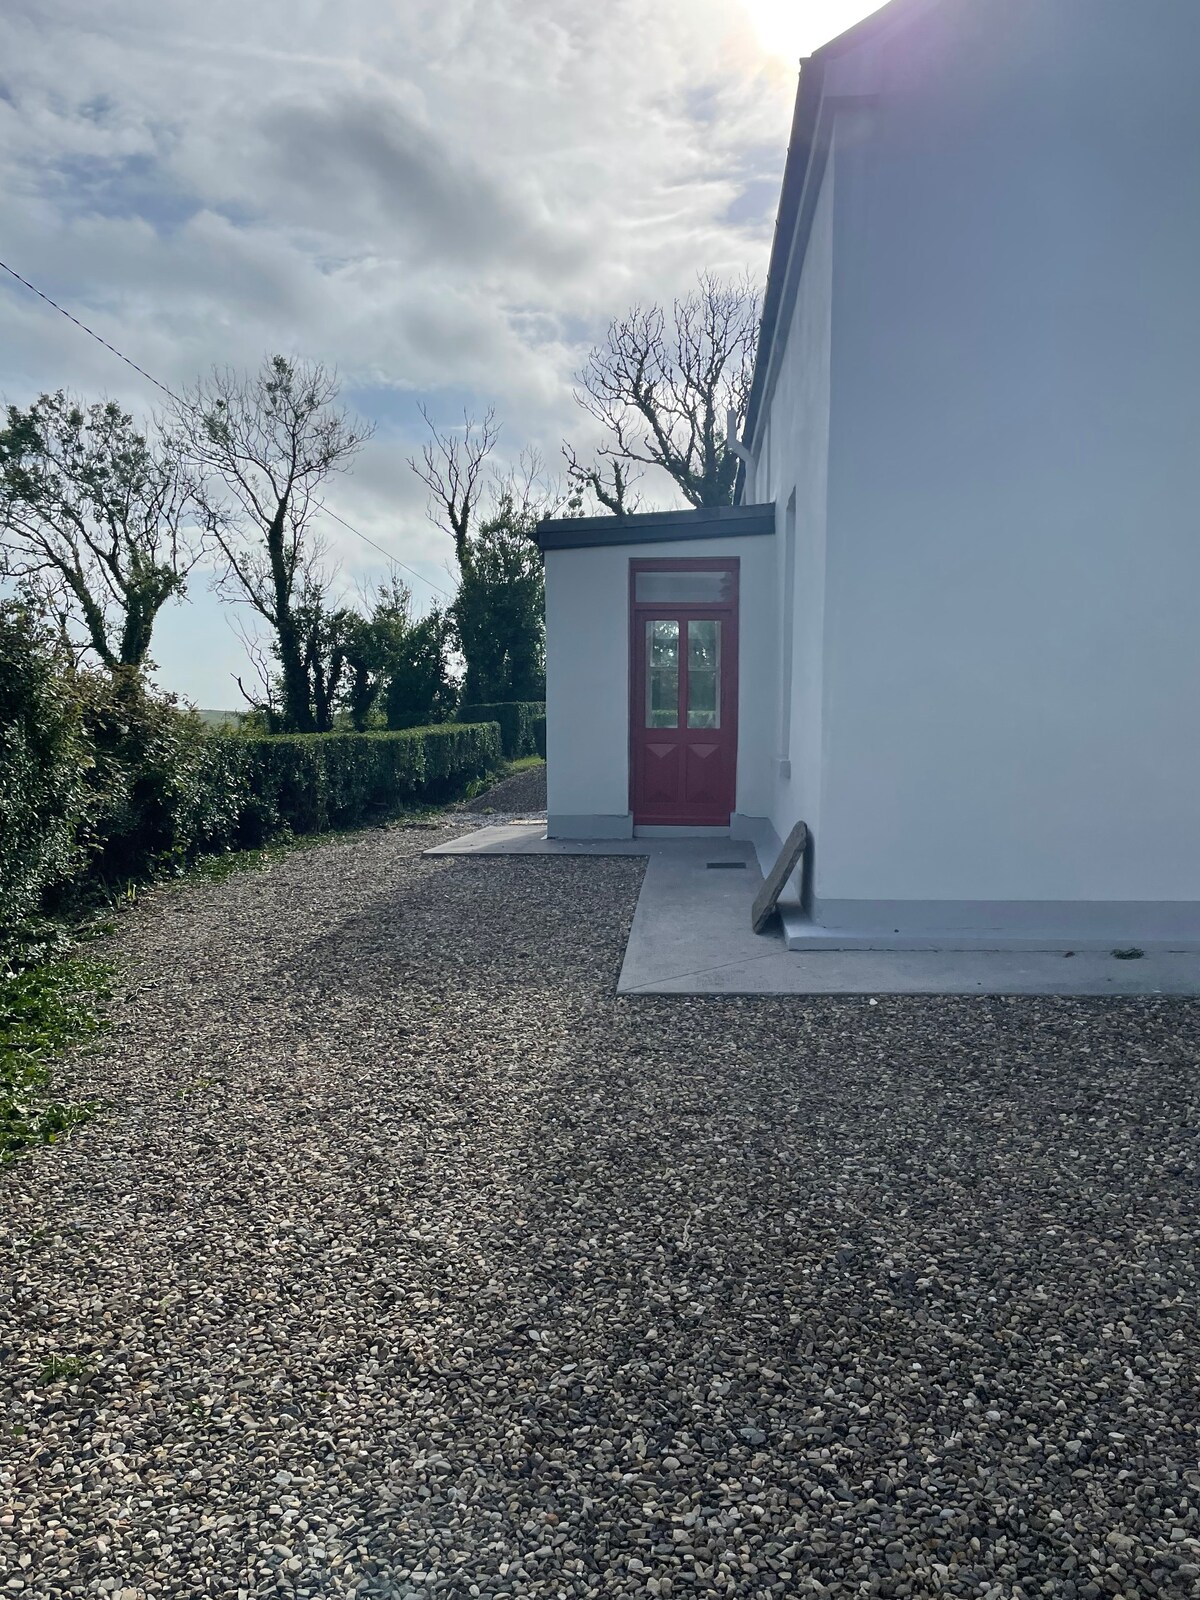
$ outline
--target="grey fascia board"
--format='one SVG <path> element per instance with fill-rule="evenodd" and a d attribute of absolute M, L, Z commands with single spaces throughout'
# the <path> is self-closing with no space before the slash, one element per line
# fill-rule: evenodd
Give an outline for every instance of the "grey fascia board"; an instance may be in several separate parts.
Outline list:
<path fill-rule="evenodd" d="M 898 30 L 946 2 L 935 0 L 894 0 L 803 59 L 769 265 L 752 383 L 742 438 L 752 453 L 756 453 L 766 400 L 773 386 L 777 365 L 776 343 L 781 327 L 787 326 L 808 242 L 818 183 L 823 174 L 828 122 L 822 122 L 821 113 L 825 98 L 825 64 L 880 35 Z M 739 466 L 734 499 L 744 491 L 744 466 Z"/>
<path fill-rule="evenodd" d="M 537 542 L 543 553 L 554 550 L 773 535 L 775 531 L 775 508 L 773 502 L 762 505 L 741 506 L 654 513 L 637 513 L 623 518 L 611 517 L 551 519 L 540 523 L 536 531 Z"/>
<path fill-rule="evenodd" d="M 743 439 L 753 454 L 757 443 L 758 425 L 779 326 L 789 271 L 801 242 L 797 238 L 802 202 L 808 179 L 823 88 L 823 70 L 819 54 L 802 60 L 800 76 L 772 246 L 757 345 L 754 374 L 743 429 Z M 739 491 L 745 472 L 739 468 Z"/>

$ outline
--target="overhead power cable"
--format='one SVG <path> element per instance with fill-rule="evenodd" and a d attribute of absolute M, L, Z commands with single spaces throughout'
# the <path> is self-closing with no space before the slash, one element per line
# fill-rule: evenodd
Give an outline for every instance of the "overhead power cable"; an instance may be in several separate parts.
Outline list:
<path fill-rule="evenodd" d="M 186 402 L 166 385 L 156 378 L 7 264 L 0 260 L 0 268 L 73 324 L 178 404 L 186 406 Z M 402 568 L 445 599 L 452 598 L 448 593 L 416 570 L 392 554 L 321 502 L 317 502 L 320 511 L 340 524 L 382 555 L 390 562 Z"/>
<path fill-rule="evenodd" d="M 452 599 L 448 592 L 440 588 L 413 568 L 397 558 L 338 514 L 332 511 L 322 503 L 318 503 L 322 512 L 355 534 L 366 543 L 386 557 L 391 562 L 418 578 L 446 600 Z"/>
<path fill-rule="evenodd" d="M 130 367 L 178 403 L 184 403 L 171 390 L 68 311 L 1 260 L 0 267 L 11 276 Z"/>

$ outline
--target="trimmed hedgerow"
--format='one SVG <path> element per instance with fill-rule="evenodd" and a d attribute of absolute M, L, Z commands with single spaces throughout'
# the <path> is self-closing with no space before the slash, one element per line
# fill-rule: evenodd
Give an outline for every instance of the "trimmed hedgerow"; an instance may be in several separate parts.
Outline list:
<path fill-rule="evenodd" d="M 546 759 L 546 718 L 544 714 L 534 718 L 534 731 L 535 753 L 544 760 Z"/>
<path fill-rule="evenodd" d="M 544 702 L 511 701 L 486 704 L 469 704 L 462 706 L 458 714 L 460 722 L 467 723 L 496 722 L 500 728 L 504 757 L 511 761 L 537 753 L 536 724 L 539 718 L 544 719 L 545 707 Z"/>
<path fill-rule="evenodd" d="M 436 803 L 462 793 L 469 784 L 499 767 L 502 761 L 501 733 L 493 721 L 480 724 L 452 724 L 387 732 L 232 738 L 228 742 L 244 762 L 251 798 L 244 820 L 242 843 L 256 843 L 285 828 L 300 834 L 352 826 L 384 810 L 415 803 Z"/>
<path fill-rule="evenodd" d="M 454 798 L 504 764 L 499 727 L 493 722 L 362 733 L 258 737 L 208 731 L 198 717 L 138 684 L 100 673 L 57 674 L 22 646 L 28 636 L 16 628 L 8 650 L 0 615 L 0 665 L 33 662 L 8 706 L 0 675 L 0 953 L 20 942 L 22 931 L 40 912 L 60 910 L 128 883 L 180 872 L 201 857 L 260 846 L 278 835 L 350 827 L 392 810 Z"/>
<path fill-rule="evenodd" d="M 262 845 L 280 833 L 308 834 L 355 825 L 393 809 L 451 799 L 503 764 L 500 737 L 496 724 L 439 726 L 398 731 L 259 736 L 198 731 L 190 717 L 171 712 L 161 724 L 153 714 L 149 726 L 121 733 L 121 756 L 102 786 L 104 809 L 94 820 L 90 844 L 95 876 L 108 883 L 182 868 L 202 856 Z"/>
<path fill-rule="evenodd" d="M 86 757 L 81 741 L 79 709 L 67 687 L 64 661 L 52 637 L 20 604 L 0 602 L 0 953 L 5 943 L 5 930 L 18 927 L 37 912 L 46 893 L 77 870 L 76 825 L 83 800 L 83 773 Z"/>
<path fill-rule="evenodd" d="M 125 680 L 100 672 L 81 674 L 76 683 L 88 760 L 84 775 L 86 798 L 78 830 L 83 853 L 82 884 L 112 885 L 183 867 L 200 855 L 228 850 L 240 839 L 247 816 L 254 812 L 253 777 L 236 735 L 210 733 L 196 713 L 179 709 L 169 697 L 151 693 L 135 678 Z"/>

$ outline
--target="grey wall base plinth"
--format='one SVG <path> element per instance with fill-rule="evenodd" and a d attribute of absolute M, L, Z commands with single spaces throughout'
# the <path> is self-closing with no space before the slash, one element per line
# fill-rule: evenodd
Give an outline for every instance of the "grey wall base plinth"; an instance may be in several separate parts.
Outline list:
<path fill-rule="evenodd" d="M 629 839 L 633 837 L 633 821 L 631 813 L 610 815 L 600 814 L 559 814 L 551 813 L 548 817 L 546 833 L 548 838 L 569 840 L 600 839 Z"/>
<path fill-rule="evenodd" d="M 992 951 L 1109 954 L 1115 948 L 1137 948 L 1149 953 L 1200 953 L 1200 905 L 1192 902 L 1060 902 L 855 901 L 816 897 L 810 914 L 801 905 L 796 874 L 778 904 L 785 946 L 792 951 Z M 781 842 L 771 820 L 735 813 L 731 820 L 730 837 L 753 844 L 761 873 L 766 877 L 781 851 Z"/>
<path fill-rule="evenodd" d="M 1200 906 L 1181 902 L 877 902 L 816 900 L 811 917 L 795 902 L 780 907 L 785 943 L 790 950 L 1000 951 L 1109 952 L 1116 948 L 1187 954 L 1200 952 Z"/>
<path fill-rule="evenodd" d="M 731 817 L 730 836 L 735 839 L 748 842 L 753 845 L 761 874 L 765 878 L 777 859 L 782 847 L 782 842 L 770 819 L 735 812 Z"/>

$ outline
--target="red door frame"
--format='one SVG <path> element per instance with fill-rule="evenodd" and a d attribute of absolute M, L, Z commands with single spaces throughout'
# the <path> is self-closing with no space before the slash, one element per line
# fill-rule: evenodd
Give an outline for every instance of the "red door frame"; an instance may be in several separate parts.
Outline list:
<path fill-rule="evenodd" d="M 720 619 L 725 624 L 722 644 L 720 682 L 721 708 L 721 731 L 729 746 L 730 814 L 736 806 L 738 738 L 740 575 L 740 557 L 718 558 L 661 558 L 631 559 L 629 563 L 629 650 L 630 662 L 629 749 L 629 802 L 634 824 L 638 826 L 639 737 L 645 693 L 645 666 L 644 621 L 651 618 Z M 692 572 L 717 571 L 731 574 L 732 599 L 712 604 L 693 602 L 637 602 L 636 583 L 638 573 L 654 571 Z M 728 826 L 730 816 L 699 821 L 682 816 L 676 821 L 665 819 L 642 825 L 688 826 Z M 681 664 L 685 646 L 681 635 Z"/>

